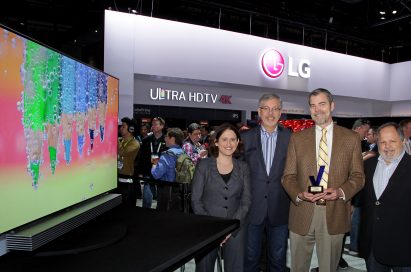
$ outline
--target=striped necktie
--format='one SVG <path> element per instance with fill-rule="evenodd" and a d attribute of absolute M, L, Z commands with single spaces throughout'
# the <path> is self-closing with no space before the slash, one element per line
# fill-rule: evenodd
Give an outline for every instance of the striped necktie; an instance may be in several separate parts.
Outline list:
<path fill-rule="evenodd" d="M 325 190 L 327 187 L 329 168 L 329 163 L 328 150 L 326 134 L 327 134 L 327 131 L 324 127 L 322 130 L 322 136 L 320 140 L 319 148 L 318 153 L 318 159 L 317 161 L 319 170 L 320 166 L 325 166 L 325 167 L 320 184 Z"/>

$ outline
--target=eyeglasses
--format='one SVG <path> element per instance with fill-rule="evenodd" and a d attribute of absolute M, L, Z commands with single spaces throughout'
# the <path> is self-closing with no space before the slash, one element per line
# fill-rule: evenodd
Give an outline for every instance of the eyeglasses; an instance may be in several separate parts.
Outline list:
<path fill-rule="evenodd" d="M 281 107 L 275 107 L 271 108 L 267 106 L 262 106 L 264 107 L 259 107 L 262 111 L 267 112 L 277 112 L 281 111 Z"/>

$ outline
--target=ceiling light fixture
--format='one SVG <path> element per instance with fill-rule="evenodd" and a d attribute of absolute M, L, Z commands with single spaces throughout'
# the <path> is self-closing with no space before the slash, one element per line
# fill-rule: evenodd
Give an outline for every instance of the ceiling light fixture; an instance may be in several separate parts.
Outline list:
<path fill-rule="evenodd" d="M 381 15 L 385 15 L 387 13 L 385 11 L 381 11 L 379 12 Z"/>
<path fill-rule="evenodd" d="M 383 20 L 387 19 L 383 16 L 379 19 Z"/>
<path fill-rule="evenodd" d="M 393 10 L 392 13 L 392 14 L 396 14 L 397 12 L 397 10 Z"/>
<path fill-rule="evenodd" d="M 137 14 L 137 10 L 133 9 L 130 11 L 135 14 Z"/>

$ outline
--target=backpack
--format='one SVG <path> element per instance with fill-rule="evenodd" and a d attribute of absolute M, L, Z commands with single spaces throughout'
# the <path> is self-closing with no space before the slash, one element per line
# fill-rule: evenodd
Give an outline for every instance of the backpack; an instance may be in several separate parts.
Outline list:
<path fill-rule="evenodd" d="M 188 155 L 184 153 L 182 153 L 177 157 L 176 166 L 176 182 L 183 183 L 191 183 L 192 180 L 194 175 L 195 167 L 194 163 Z"/>
<path fill-rule="evenodd" d="M 177 159 L 176 160 L 175 170 L 176 174 L 175 181 L 179 183 L 183 183 L 190 184 L 194 176 L 195 166 L 193 162 L 189 156 L 185 153 L 184 152 L 178 155 L 173 152 L 169 150 L 168 150 L 164 153 L 166 153 Z"/>

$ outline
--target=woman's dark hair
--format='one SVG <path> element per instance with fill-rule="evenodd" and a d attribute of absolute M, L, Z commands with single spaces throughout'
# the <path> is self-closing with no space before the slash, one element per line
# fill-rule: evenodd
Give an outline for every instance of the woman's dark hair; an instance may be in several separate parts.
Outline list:
<path fill-rule="evenodd" d="M 237 137 L 237 138 L 240 142 L 240 134 L 237 128 L 233 125 L 229 123 L 224 123 L 216 128 L 210 140 L 210 144 L 209 151 L 212 156 L 217 157 L 219 153 L 219 150 L 215 143 L 218 142 L 218 141 L 221 136 L 226 130 L 230 130 L 234 132 Z M 241 141 L 233 154 L 234 157 L 238 157 L 240 154 L 240 147 Z"/>

